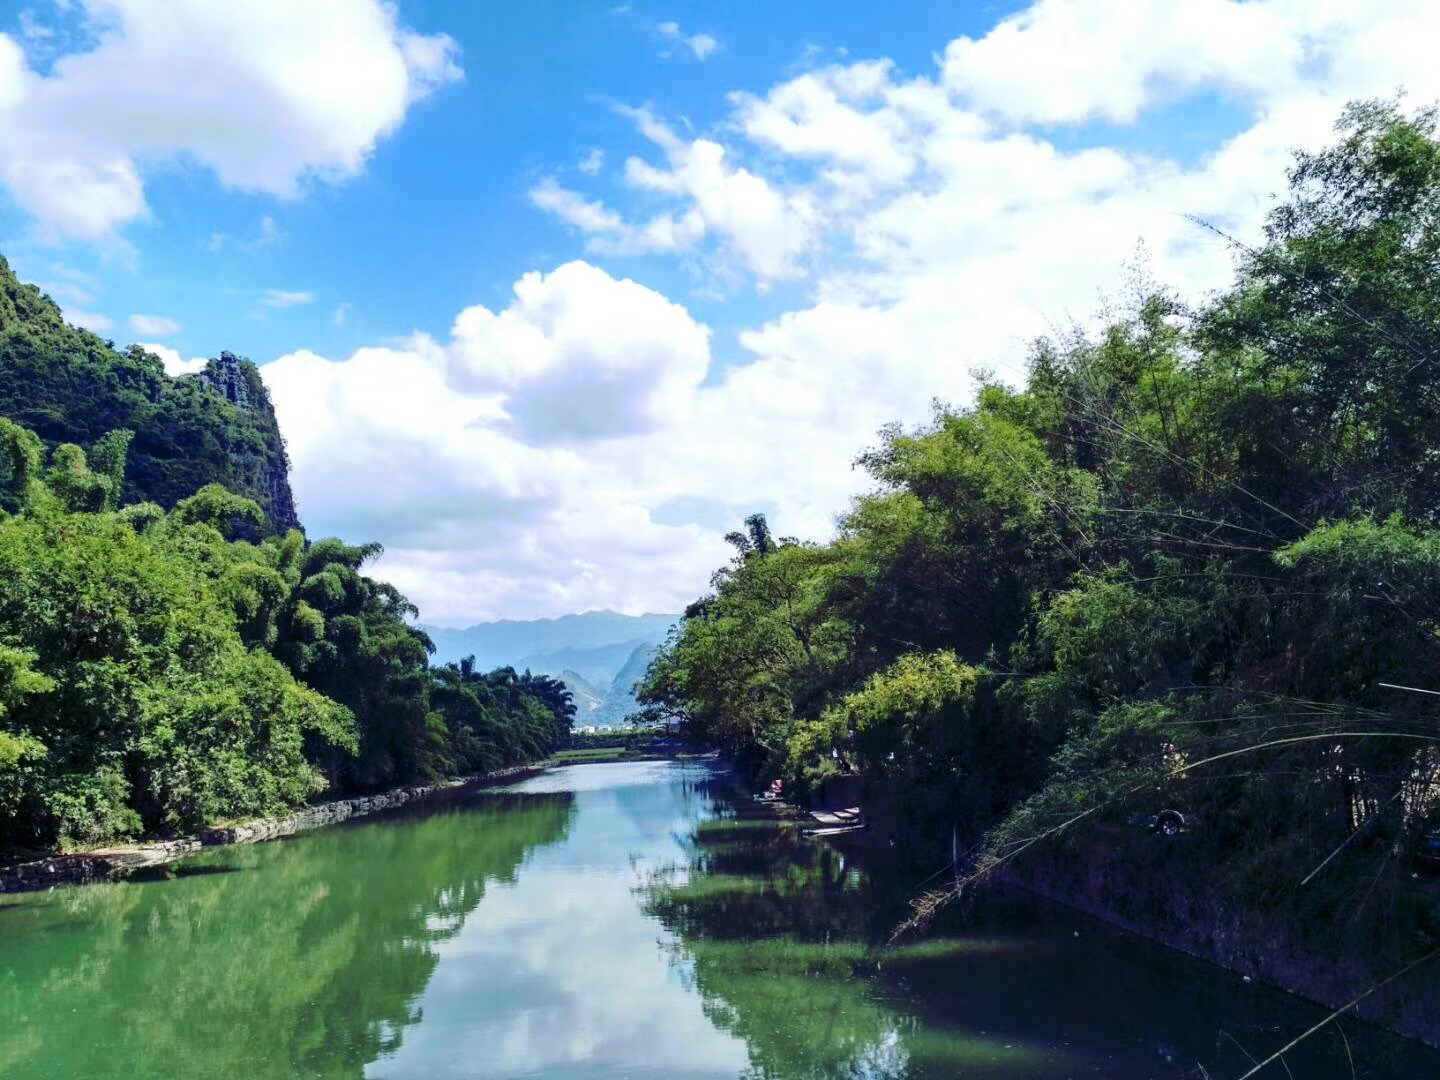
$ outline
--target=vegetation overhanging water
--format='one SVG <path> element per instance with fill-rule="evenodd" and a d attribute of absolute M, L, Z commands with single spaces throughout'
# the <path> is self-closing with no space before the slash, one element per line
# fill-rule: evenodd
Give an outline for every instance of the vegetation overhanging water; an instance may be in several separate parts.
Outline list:
<path fill-rule="evenodd" d="M 694 762 L 567 766 L 501 789 L 466 791 L 285 842 L 208 851 L 142 881 L 23 895 L 0 907 L 0 1074 L 7 1078 L 132 1076 L 363 1077 L 1024 1077 L 1232 1077 L 1313 1023 L 1322 1010 L 1033 900 L 994 896 L 971 915 L 893 951 L 881 946 L 914 880 L 783 826 L 742 795 L 724 772 Z M 1436 1076 L 1440 1054 L 1349 1020 L 1342 1029 L 1360 1077 Z M 1337 1028 L 1288 1057 L 1294 1075 L 1350 1077 L 1346 1047 Z"/>

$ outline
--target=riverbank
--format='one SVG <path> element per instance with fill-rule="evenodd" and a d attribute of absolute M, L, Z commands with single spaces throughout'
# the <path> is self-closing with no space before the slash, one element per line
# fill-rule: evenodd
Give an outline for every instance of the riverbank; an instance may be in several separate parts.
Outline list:
<path fill-rule="evenodd" d="M 1415 953 L 1393 955 L 1351 935 L 1323 933 L 1265 913 L 1239 910 L 1208 887 L 1185 840 L 1136 839 L 1103 832 L 1090 841 L 1029 852 L 995 879 L 1001 890 L 1013 888 L 1241 977 L 1245 982 L 1263 984 L 1330 1010 L 1346 1006 L 1415 960 Z M 1376 992 L 1345 1013 L 1440 1050 L 1440 955 L 1407 976 Z M 867 835 L 823 812 L 819 814 L 782 801 L 755 798 L 746 815 L 771 816 L 814 837 L 863 844 L 873 855 L 892 839 L 884 830 Z M 1414 892 L 1440 894 L 1440 879 L 1405 884 Z"/>
<path fill-rule="evenodd" d="M 696 753 L 682 751 L 675 747 L 642 747 L 614 746 L 603 747 L 568 749 L 555 752 L 545 763 L 551 765 L 591 764 L 671 760 L 714 760 L 715 752 Z"/>
<path fill-rule="evenodd" d="M 1132 845 L 1097 844 L 1033 855 L 1003 875 L 1004 882 L 1133 934 L 1333 1010 L 1348 1005 L 1401 970 L 1414 956 L 1381 956 L 1367 943 L 1341 935 L 1306 934 L 1303 927 L 1260 913 L 1240 910 L 1186 875 L 1183 848 L 1154 844 L 1149 855 L 1137 857 Z M 1363 999 L 1346 1013 L 1440 1049 L 1440 959 L 1438 955 L 1403 979 Z M 1422 887 L 1440 890 L 1440 881 Z"/>
<path fill-rule="evenodd" d="M 515 766 L 428 785 L 405 786 L 369 795 L 331 801 L 301 808 L 289 815 L 210 827 L 196 834 L 140 844 L 116 846 L 82 852 L 51 855 L 0 867 L 0 894 L 42 890 L 58 886 L 121 880 L 137 871 L 170 863 L 205 847 L 262 842 L 372 814 L 442 792 L 470 786 L 478 787 L 519 778 L 543 770 L 545 763 Z"/>

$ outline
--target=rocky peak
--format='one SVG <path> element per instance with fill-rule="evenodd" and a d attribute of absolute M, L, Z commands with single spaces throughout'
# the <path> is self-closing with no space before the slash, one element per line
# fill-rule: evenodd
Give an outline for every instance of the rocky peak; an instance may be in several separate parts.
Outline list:
<path fill-rule="evenodd" d="M 252 362 L 227 351 L 222 351 L 218 358 L 210 359 L 205 369 L 197 374 L 197 378 L 240 408 L 251 410 L 256 407 L 252 391 L 252 381 L 258 381 L 258 370 Z M 270 405 L 267 399 L 264 406 Z"/>
<path fill-rule="evenodd" d="M 303 529 L 299 521 L 289 480 L 289 460 L 270 399 L 258 368 L 251 360 L 223 350 L 218 357 L 210 359 L 205 369 L 194 376 L 200 383 L 222 396 L 231 404 L 251 414 L 264 440 L 265 450 L 262 475 L 258 478 L 259 500 L 273 527 L 281 533 L 291 528 Z"/>

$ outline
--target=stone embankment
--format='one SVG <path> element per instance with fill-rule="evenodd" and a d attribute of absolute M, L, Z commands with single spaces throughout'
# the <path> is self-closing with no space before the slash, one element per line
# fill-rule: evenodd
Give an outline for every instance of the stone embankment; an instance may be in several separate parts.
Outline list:
<path fill-rule="evenodd" d="M 340 822 L 404 804 L 445 790 L 508 779 L 534 771 L 538 766 L 517 766 L 485 774 L 430 785 L 402 787 L 371 795 L 333 801 L 306 807 L 286 816 L 206 829 L 196 836 L 178 838 L 147 844 L 126 846 L 46 858 L 0 867 L 0 894 L 43 889 L 56 886 L 122 879 L 141 869 L 168 863 L 207 846 L 265 841 Z"/>
<path fill-rule="evenodd" d="M 1076 849 L 1052 848 L 1010 866 L 1002 880 L 1117 927 L 1330 1008 L 1339 1008 L 1381 984 L 1415 956 L 1411 948 L 1387 957 L 1354 937 L 1338 932 L 1326 943 L 1287 917 L 1248 911 L 1217 896 L 1195 871 L 1183 839 L 1138 845 L 1131 839 L 1096 833 L 1091 842 Z M 1436 1008 L 1436 977 L 1433 971 L 1417 971 L 1411 979 L 1360 1001 L 1353 1014 L 1440 1048 L 1440 1008 Z"/>

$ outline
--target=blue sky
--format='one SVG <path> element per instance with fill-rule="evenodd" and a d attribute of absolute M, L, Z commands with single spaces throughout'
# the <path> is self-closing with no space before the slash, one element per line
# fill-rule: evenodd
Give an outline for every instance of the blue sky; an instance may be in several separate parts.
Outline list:
<path fill-rule="evenodd" d="M 1422 2 L 1299 4 L 1282 0 L 1052 0 L 1004 5 L 837 0 L 773 3 L 520 4 L 353 0 L 217 5 L 204 0 L 33 0 L 0 8 L 0 251 L 73 318 L 118 341 L 152 344 L 174 369 L 227 348 L 261 362 L 290 444 L 301 512 L 311 532 L 386 543 L 377 571 L 410 592 L 433 622 L 541 616 L 598 607 L 676 610 L 727 555 L 720 535 L 750 510 L 768 511 L 780 532 L 822 539 L 865 479 L 850 463 L 884 422 L 923 422 L 935 397 L 964 403 L 979 365 L 1016 379 L 1031 338 L 1096 313 L 1138 258 L 1157 279 L 1196 299 L 1227 280 L 1230 254 L 1185 218 L 1195 213 L 1243 236 L 1256 234 L 1294 148 L 1322 143 L 1344 100 L 1407 90 L 1417 102 L 1440 97 L 1440 78 L 1426 48 L 1440 29 L 1440 6 Z"/>
<path fill-rule="evenodd" d="M 183 330 L 162 340 L 188 357 L 229 349 L 264 361 L 302 346 L 333 355 L 417 329 L 442 330 L 467 303 L 503 304 L 515 280 L 528 269 L 555 265 L 576 253 L 570 229 L 532 207 L 526 193 L 539 175 L 569 175 L 593 148 L 615 157 L 642 150 L 644 141 L 611 106 L 654 102 L 703 131 L 726 118 L 728 93 L 738 88 L 762 92 L 780 75 L 849 52 L 888 56 L 907 69 L 929 68 L 937 42 L 986 28 L 1004 4 L 901 3 L 880 19 L 872 2 L 822 0 L 769 5 L 724 3 L 615 5 L 587 0 L 549 0 L 541 4 L 431 2 L 400 4 L 404 24 L 421 33 L 453 37 L 467 75 L 409 112 L 401 129 L 379 142 L 363 173 L 340 184 L 310 183 L 300 197 L 286 200 L 225 187 L 212 172 L 171 162 L 146 179 L 150 215 L 123 230 L 128 254 L 87 243 L 37 243 L 25 212 L 7 198 L 0 219 L 3 252 L 28 280 L 51 282 L 56 262 L 94 278 L 93 307 L 114 325 L 106 333 L 122 343 L 141 339 L 125 323 L 127 313 L 171 313 Z M 687 301 L 710 326 L 743 326 L 781 307 L 779 297 L 763 303 L 743 288 L 714 300 L 670 259 L 627 260 L 624 271 Z M 93 43 L 81 9 L 60 10 L 39 0 L 8 4 L 1 28 L 22 41 L 21 19 L 66 33 L 77 48 Z M 721 45 L 703 61 L 655 28 L 674 20 L 686 36 L 709 32 Z M 267 290 L 310 293 L 308 302 L 280 309 L 265 306 Z M 41 39 L 37 63 L 54 64 Z"/>

